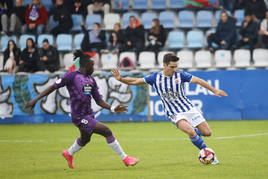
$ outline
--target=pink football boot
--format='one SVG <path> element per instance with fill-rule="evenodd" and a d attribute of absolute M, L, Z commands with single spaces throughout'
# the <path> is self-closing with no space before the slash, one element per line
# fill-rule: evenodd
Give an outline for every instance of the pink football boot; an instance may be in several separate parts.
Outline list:
<path fill-rule="evenodd" d="M 69 154 L 68 150 L 64 150 L 62 153 L 62 154 L 67 161 L 69 168 L 73 168 L 72 169 L 74 168 L 73 159 L 74 157 Z"/>
<path fill-rule="evenodd" d="M 140 159 L 134 158 L 127 156 L 123 161 L 126 166 L 133 166 L 137 164 L 139 160 Z"/>

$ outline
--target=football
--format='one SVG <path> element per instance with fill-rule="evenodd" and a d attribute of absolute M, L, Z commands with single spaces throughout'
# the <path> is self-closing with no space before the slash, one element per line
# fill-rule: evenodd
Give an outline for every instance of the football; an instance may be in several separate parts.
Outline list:
<path fill-rule="evenodd" d="M 204 148 L 202 149 L 201 149 L 198 155 L 198 157 L 201 163 L 206 164 L 211 164 L 214 160 L 215 154 L 213 150 L 209 148 Z"/>

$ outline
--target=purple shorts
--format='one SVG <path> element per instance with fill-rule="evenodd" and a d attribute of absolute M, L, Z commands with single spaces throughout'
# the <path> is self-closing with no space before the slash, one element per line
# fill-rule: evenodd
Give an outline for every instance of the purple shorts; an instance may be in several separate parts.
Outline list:
<path fill-rule="evenodd" d="M 78 127 L 81 133 L 83 132 L 84 133 L 88 133 L 86 134 L 92 135 L 94 129 L 97 122 L 98 121 L 91 116 L 93 115 L 86 115 L 88 116 L 78 117 L 74 119 L 73 118 L 73 123 L 74 123 L 76 127 Z"/>

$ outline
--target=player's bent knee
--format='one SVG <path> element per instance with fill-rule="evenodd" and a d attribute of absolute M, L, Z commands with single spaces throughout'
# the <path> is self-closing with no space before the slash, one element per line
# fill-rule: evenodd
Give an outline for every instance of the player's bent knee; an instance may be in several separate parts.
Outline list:
<path fill-rule="evenodd" d="M 105 128 L 104 132 L 104 136 L 107 137 L 111 136 L 112 135 L 112 131 L 107 127 L 108 128 Z"/>
<path fill-rule="evenodd" d="M 204 134 L 204 135 L 208 137 L 212 135 L 212 131 L 210 130 L 206 130 Z"/>

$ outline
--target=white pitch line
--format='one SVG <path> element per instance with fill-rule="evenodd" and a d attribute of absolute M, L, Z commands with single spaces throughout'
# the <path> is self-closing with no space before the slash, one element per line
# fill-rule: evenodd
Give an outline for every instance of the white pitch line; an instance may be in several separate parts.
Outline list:
<path fill-rule="evenodd" d="M 0 140 L 0 143 L 37 143 L 52 142 L 56 141 L 57 142 L 62 142 L 64 143 L 73 141 L 73 139 L 62 139 L 60 140 Z M 122 141 L 147 141 L 145 142 L 152 141 L 172 141 L 185 140 L 189 140 L 189 138 L 139 138 L 129 139 L 123 138 L 119 140 Z M 232 136 L 216 137 L 211 137 L 205 139 L 207 140 L 220 140 L 238 138 L 244 138 L 261 136 L 268 135 L 268 133 L 259 133 L 255 134 L 241 135 L 236 136 Z M 102 139 L 94 139 L 94 142 L 104 142 L 104 140 Z"/>

